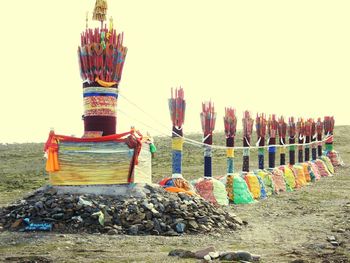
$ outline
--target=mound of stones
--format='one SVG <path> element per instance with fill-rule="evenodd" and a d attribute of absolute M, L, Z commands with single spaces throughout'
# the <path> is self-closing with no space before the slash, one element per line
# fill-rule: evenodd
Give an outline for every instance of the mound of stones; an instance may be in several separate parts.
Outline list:
<path fill-rule="evenodd" d="M 56 188 L 48 187 L 38 190 L 20 201 L 0 209 L 0 229 L 15 231 L 50 230 L 65 233 L 104 233 L 112 235 L 120 234 L 139 235 L 161 235 L 174 236 L 186 233 L 207 233 L 213 231 L 233 231 L 243 224 L 241 220 L 233 214 L 220 207 L 216 207 L 199 197 L 188 196 L 182 193 L 176 194 L 166 192 L 160 187 L 145 185 L 145 194 L 142 198 L 130 196 L 111 196 L 91 194 L 78 194 L 58 193 Z"/>

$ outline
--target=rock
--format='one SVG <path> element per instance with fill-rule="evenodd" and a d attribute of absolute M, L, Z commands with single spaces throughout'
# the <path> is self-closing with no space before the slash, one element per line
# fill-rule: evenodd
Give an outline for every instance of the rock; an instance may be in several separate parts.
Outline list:
<path fill-rule="evenodd" d="M 23 220 L 22 218 L 19 219 L 15 221 L 15 222 L 11 224 L 11 228 L 13 229 L 17 228 L 22 224 Z"/>
<path fill-rule="evenodd" d="M 261 256 L 260 255 L 256 255 L 252 254 L 251 257 L 252 255 L 252 262 L 259 262 L 261 258 Z"/>
<path fill-rule="evenodd" d="M 177 223 L 176 226 L 176 232 L 182 234 L 180 233 L 184 233 L 186 226 L 184 223 Z"/>
<path fill-rule="evenodd" d="M 211 258 L 210 255 L 205 255 L 203 258 L 204 260 L 209 262 L 210 260 L 211 262 Z"/>
<path fill-rule="evenodd" d="M 108 231 L 107 234 L 110 235 L 118 235 L 118 231 L 116 229 L 112 229 Z"/>
<path fill-rule="evenodd" d="M 176 256 L 182 258 L 195 258 L 195 254 L 192 252 L 188 250 L 179 249 L 175 249 L 171 251 L 170 251 L 168 255 L 169 256 Z"/>
<path fill-rule="evenodd" d="M 246 261 L 252 261 L 252 256 L 249 252 L 243 251 L 238 251 L 234 253 L 236 254 L 235 255 L 237 260 Z"/>
<path fill-rule="evenodd" d="M 204 249 L 196 251 L 195 253 L 195 257 L 198 259 L 202 259 L 211 252 L 215 252 L 216 251 L 214 247 L 212 246 L 210 247 L 208 247 Z"/>
<path fill-rule="evenodd" d="M 4 230 L 3 226 L 0 226 L 0 232 Z"/>
<path fill-rule="evenodd" d="M 327 239 L 327 241 L 332 242 L 332 241 L 336 241 L 336 237 L 334 236 L 328 236 Z"/>
<path fill-rule="evenodd" d="M 128 234 L 131 235 L 137 235 L 139 230 L 138 231 L 138 226 L 136 225 L 131 226 L 128 230 Z"/>
<path fill-rule="evenodd" d="M 198 225 L 196 221 L 192 220 L 191 219 L 188 223 L 188 227 L 194 229 L 198 229 L 199 226 Z"/>
<path fill-rule="evenodd" d="M 219 252 L 209 252 L 209 255 L 211 259 L 214 259 L 219 258 L 220 254 L 219 256 Z"/>
<path fill-rule="evenodd" d="M 336 241 L 330 241 L 330 243 L 334 246 L 339 246 L 340 244 Z"/>
<path fill-rule="evenodd" d="M 62 213 L 56 213 L 58 214 L 53 214 L 51 217 L 54 219 L 59 220 L 63 218 L 64 216 L 64 214 Z"/>
<path fill-rule="evenodd" d="M 344 233 L 345 231 L 345 229 L 337 229 L 336 232 L 340 233 Z"/>

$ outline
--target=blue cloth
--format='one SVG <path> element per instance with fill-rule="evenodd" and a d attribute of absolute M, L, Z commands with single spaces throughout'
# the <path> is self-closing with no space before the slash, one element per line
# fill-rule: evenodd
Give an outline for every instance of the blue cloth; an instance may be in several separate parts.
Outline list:
<path fill-rule="evenodd" d="M 272 146 L 268 147 L 269 154 L 270 153 L 275 153 L 276 151 L 276 147 L 275 146 Z"/>
<path fill-rule="evenodd" d="M 232 157 L 228 157 L 227 160 L 227 173 L 233 173 L 234 171 L 234 158 Z"/>
<path fill-rule="evenodd" d="M 100 96 L 111 96 L 117 98 L 118 98 L 118 94 L 114 93 L 104 93 L 92 92 L 90 93 L 84 93 L 83 96 L 84 97 Z"/>
<path fill-rule="evenodd" d="M 172 171 L 173 175 L 175 173 L 181 174 L 182 172 L 182 152 L 177 150 L 173 150 L 172 153 Z"/>
<path fill-rule="evenodd" d="M 207 177 L 212 177 L 212 157 L 206 156 L 204 158 L 204 176 Z"/>

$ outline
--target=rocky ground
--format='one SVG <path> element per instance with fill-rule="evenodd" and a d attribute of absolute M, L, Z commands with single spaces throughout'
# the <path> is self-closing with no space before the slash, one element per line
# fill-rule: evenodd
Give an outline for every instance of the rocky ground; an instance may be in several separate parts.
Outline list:
<path fill-rule="evenodd" d="M 0 232 L 0 261 L 7 262 L 198 262 L 198 259 L 167 256 L 173 249 L 183 249 L 193 252 L 214 246 L 216 252 L 231 251 L 247 251 L 261 257 L 260 262 L 330 262 L 339 263 L 350 262 L 350 169 L 348 165 L 338 169 L 334 177 L 323 178 L 319 181 L 311 184 L 293 192 L 280 194 L 250 205 L 230 205 L 230 211 L 249 223 L 234 231 L 213 231 L 206 233 L 188 233 L 177 236 L 149 235 L 108 235 L 97 232 L 91 234 L 87 233 L 70 234 L 57 232 L 24 232 L 4 231 Z M 11 172 L 11 166 L 24 170 L 32 169 L 30 165 L 15 166 L 21 156 L 15 155 L 14 159 L 9 159 L 6 167 L 2 166 L 0 181 L 5 187 L 0 192 L 0 205 L 4 205 L 12 200 L 20 200 L 25 192 L 31 189 L 36 188 L 40 181 L 34 176 L 30 177 L 26 174 L 25 184 L 21 184 L 20 173 Z M 345 163 L 350 164 L 350 151 L 348 147 L 350 140 L 350 127 L 337 127 L 336 148 L 341 154 Z M 30 178 L 34 178 L 36 187 L 28 187 Z M 10 190 L 11 178 L 16 178 L 17 182 Z M 4 177 L 9 183 L 5 184 Z M 5 177 L 8 173 L 12 177 Z M 202 171 L 200 166 L 197 171 Z"/>

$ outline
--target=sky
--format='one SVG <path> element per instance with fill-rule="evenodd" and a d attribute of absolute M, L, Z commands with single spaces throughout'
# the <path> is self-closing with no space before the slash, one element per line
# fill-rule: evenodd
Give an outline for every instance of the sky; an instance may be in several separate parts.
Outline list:
<path fill-rule="evenodd" d="M 350 78 L 350 36 L 349 32 L 350 18 L 350 1 L 300 0 L 289 1 L 273 0 L 256 1 L 210 0 L 131 0 L 125 1 L 109 0 L 108 17 L 112 15 L 118 32 L 124 31 L 124 43 L 128 48 L 120 89 L 117 132 L 128 131 L 132 125 L 144 132 L 149 132 L 153 135 L 171 134 L 171 122 L 167 104 L 171 87 L 183 86 L 187 105 L 184 133 L 201 132 L 200 115 L 202 101 L 211 100 L 215 103 L 217 114 L 216 131 L 222 131 L 224 108 L 228 106 L 236 108 L 239 121 L 245 110 L 279 115 L 312 118 L 334 115 L 337 125 L 350 125 L 348 105 Z M 83 132 L 83 122 L 81 118 L 83 111 L 82 88 L 77 56 L 80 34 L 85 28 L 86 11 L 90 14 L 89 27 L 98 27 L 98 23 L 90 20 L 95 0 L 29 1 L 20 0 L 2 2 L 2 13 L 0 17 L 1 35 L 1 64 L 0 143 L 45 142 L 51 127 L 58 134 L 81 136 Z"/>

